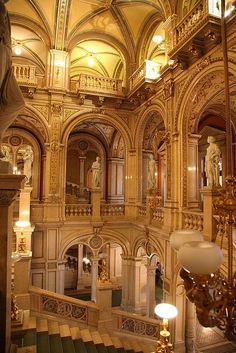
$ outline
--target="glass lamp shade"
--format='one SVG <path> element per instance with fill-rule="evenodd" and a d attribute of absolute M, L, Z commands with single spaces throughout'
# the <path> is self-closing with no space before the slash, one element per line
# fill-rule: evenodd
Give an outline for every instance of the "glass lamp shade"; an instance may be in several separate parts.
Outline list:
<path fill-rule="evenodd" d="M 171 319 L 176 317 L 178 313 L 177 309 L 174 305 L 165 303 L 157 304 L 154 310 L 155 314 L 163 319 Z"/>
<path fill-rule="evenodd" d="M 178 257 L 179 261 L 183 267 L 191 273 L 200 275 L 209 274 L 213 273 L 217 271 L 221 265 L 223 261 L 223 253 L 219 246 L 214 243 L 205 241 L 193 241 L 184 244 L 180 249 L 178 253 Z"/>
<path fill-rule="evenodd" d="M 182 230 L 177 230 L 173 232 L 172 233 L 170 236 L 170 243 L 171 247 L 178 251 L 184 243 L 194 241 L 201 241 L 203 240 L 203 236 L 201 232 L 196 230 L 186 229 L 180 229 Z"/>

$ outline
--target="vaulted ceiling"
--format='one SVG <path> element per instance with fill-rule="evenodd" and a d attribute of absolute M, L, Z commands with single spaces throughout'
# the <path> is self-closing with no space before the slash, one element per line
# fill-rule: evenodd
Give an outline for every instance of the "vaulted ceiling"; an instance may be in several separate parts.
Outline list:
<path fill-rule="evenodd" d="M 165 59 L 164 30 L 163 23 L 173 14 L 178 14 L 179 17 L 197 1 L 193 0 L 183 1 L 177 0 L 46 0 L 8 0 L 7 7 L 11 17 L 13 47 L 20 46 L 22 50 L 21 58 L 15 60 L 36 64 L 39 72 L 46 70 L 49 49 L 68 51 L 70 60 L 70 78 L 75 78 L 81 73 L 91 73 L 96 75 L 123 79 L 126 74 L 127 66 L 133 70 L 145 59 L 151 59 L 163 66 Z M 164 38 L 161 45 L 154 43 L 152 39 L 154 35 L 160 35 Z"/>

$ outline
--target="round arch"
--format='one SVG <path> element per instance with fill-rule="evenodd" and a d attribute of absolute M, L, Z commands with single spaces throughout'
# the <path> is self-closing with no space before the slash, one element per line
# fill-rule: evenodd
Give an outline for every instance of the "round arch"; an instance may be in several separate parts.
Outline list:
<path fill-rule="evenodd" d="M 89 246 L 88 244 L 88 240 L 94 236 L 94 234 L 92 230 L 88 231 L 75 231 L 71 233 L 65 238 L 62 241 L 58 255 L 58 261 L 62 261 L 66 252 L 71 246 L 79 243 L 83 243 L 85 245 Z M 121 233 L 110 230 L 102 230 L 99 236 L 101 237 L 103 241 L 101 247 L 104 246 L 105 243 L 110 242 L 114 242 L 121 246 L 122 249 L 124 253 L 124 255 L 128 255 L 130 252 L 130 248 L 129 244 L 127 240 Z"/>

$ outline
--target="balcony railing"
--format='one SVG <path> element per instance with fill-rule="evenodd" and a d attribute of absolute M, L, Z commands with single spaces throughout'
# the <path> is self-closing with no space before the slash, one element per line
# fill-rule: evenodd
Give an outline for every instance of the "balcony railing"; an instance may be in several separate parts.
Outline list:
<path fill-rule="evenodd" d="M 13 67 L 13 71 L 17 81 L 19 85 L 36 86 L 37 86 L 36 67 L 36 66 L 27 65 L 15 64 L 14 62 Z"/>
<path fill-rule="evenodd" d="M 145 60 L 143 64 L 133 73 L 129 79 L 130 83 L 130 89 L 131 91 L 143 83 L 148 82 L 154 82 L 159 76 L 160 65 L 150 60 Z"/>
<path fill-rule="evenodd" d="M 111 96 L 123 96 L 122 84 L 122 80 L 115 79 L 113 78 L 103 77 L 99 77 L 94 75 L 80 74 L 79 78 L 76 84 L 76 88 L 77 94 L 91 94 Z"/>
<path fill-rule="evenodd" d="M 203 231 L 203 228 L 204 216 L 203 212 L 188 211 L 184 211 L 183 214 L 184 229 L 191 229 L 196 230 Z"/>

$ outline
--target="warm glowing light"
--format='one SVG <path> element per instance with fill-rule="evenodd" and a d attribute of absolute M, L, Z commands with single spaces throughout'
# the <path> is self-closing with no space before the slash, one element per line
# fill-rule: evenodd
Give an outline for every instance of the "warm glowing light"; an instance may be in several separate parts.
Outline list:
<path fill-rule="evenodd" d="M 16 227 L 24 228 L 25 227 L 29 227 L 30 226 L 30 222 L 28 221 L 18 220 L 15 224 Z"/>
<path fill-rule="evenodd" d="M 65 61 L 63 60 L 56 59 L 55 62 L 55 66 L 61 67 L 65 67 Z"/>
<path fill-rule="evenodd" d="M 22 49 L 19 47 L 15 47 L 14 51 L 17 56 L 20 56 L 22 52 Z"/>
<path fill-rule="evenodd" d="M 88 64 L 91 68 L 95 63 L 95 62 L 92 55 L 90 55 L 90 57 L 88 59 Z"/>
<path fill-rule="evenodd" d="M 160 77 L 160 71 L 159 73 L 160 68 L 160 64 L 155 62 L 151 60 L 145 60 L 146 66 L 146 70 L 145 77 L 149 79 L 156 79 Z"/>
<path fill-rule="evenodd" d="M 178 313 L 178 311 L 176 307 L 174 305 L 165 303 L 157 304 L 154 310 L 155 314 L 160 317 L 164 319 L 171 319 L 176 317 Z"/>
<path fill-rule="evenodd" d="M 154 43 L 155 42 L 157 44 L 161 44 L 163 41 L 163 37 L 160 35 L 154 35 L 152 39 Z"/>

